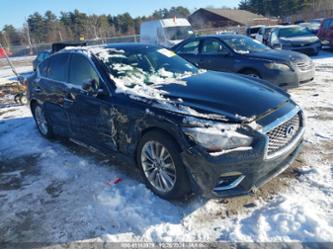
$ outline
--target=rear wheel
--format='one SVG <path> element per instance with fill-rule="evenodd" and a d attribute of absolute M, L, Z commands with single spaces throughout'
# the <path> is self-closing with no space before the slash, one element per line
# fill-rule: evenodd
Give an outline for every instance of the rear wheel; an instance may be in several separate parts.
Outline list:
<path fill-rule="evenodd" d="M 178 146 L 171 137 L 161 132 L 154 131 L 145 134 L 139 144 L 137 152 L 137 159 L 144 179 L 147 186 L 155 193 L 161 197 L 167 199 L 181 199 L 191 192 L 190 184 L 188 178 L 185 168 L 179 155 Z"/>
<path fill-rule="evenodd" d="M 52 138 L 53 136 L 52 129 L 45 116 L 45 113 L 43 107 L 38 104 L 34 104 L 32 109 L 33 115 L 38 129 L 41 134 L 42 135 L 47 138 Z"/>

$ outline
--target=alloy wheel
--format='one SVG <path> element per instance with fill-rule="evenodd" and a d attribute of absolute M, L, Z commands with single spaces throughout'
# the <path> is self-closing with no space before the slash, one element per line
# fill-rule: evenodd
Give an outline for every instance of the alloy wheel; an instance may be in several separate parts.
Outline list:
<path fill-rule="evenodd" d="M 145 175 L 150 184 L 156 189 L 161 192 L 164 193 L 170 192 L 174 187 L 176 183 L 176 168 L 173 160 L 170 153 L 165 146 L 158 142 L 154 141 L 148 141 L 143 147 L 141 151 L 141 162 L 143 169 Z"/>
<path fill-rule="evenodd" d="M 40 106 L 36 106 L 35 111 L 35 117 L 38 128 L 42 134 L 46 136 L 48 133 L 48 125 L 45 117 L 44 112 Z"/>

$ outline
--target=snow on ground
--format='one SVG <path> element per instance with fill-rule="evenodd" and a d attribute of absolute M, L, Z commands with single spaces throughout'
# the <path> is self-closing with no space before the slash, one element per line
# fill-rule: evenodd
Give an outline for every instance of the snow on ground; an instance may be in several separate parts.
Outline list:
<path fill-rule="evenodd" d="M 32 65 L 32 60 L 36 57 L 34 56 L 24 56 L 22 57 L 11 57 L 10 59 L 14 66 L 18 74 L 19 73 L 23 73 L 23 75 L 27 75 L 30 74 L 33 68 Z M 17 79 L 10 66 L 5 58 L 1 58 L 0 61 L 0 85 L 3 85 L 8 83 L 9 82 L 17 82 Z"/>
<path fill-rule="evenodd" d="M 161 242 L 181 241 L 194 242 L 235 241 L 242 242 L 255 241 L 259 242 L 278 241 L 326 242 L 333 240 L 333 117 L 333 53 L 324 52 L 314 59 L 316 66 L 316 80 L 312 83 L 291 91 L 292 97 L 304 110 L 307 117 L 307 127 L 303 151 L 297 160 L 287 171 L 264 186 L 256 195 L 224 200 L 206 200 L 199 196 L 183 202 L 168 202 L 157 197 L 142 183 L 137 171 L 109 157 L 90 152 L 86 149 L 65 141 L 48 141 L 39 135 L 28 108 L 12 104 L 0 104 L 0 241 L 15 242 L 71 242 L 85 240 L 110 241 L 148 241 Z M 123 180 L 117 184 L 111 184 L 117 177 Z"/>

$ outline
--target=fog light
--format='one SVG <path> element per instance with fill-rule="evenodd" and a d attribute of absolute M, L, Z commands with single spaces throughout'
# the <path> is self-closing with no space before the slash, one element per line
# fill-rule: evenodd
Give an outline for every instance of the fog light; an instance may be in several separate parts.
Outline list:
<path fill-rule="evenodd" d="M 233 173 L 228 173 L 221 176 L 215 188 L 214 187 L 214 191 L 222 191 L 229 190 L 235 188 L 242 182 L 245 177 L 245 176 L 238 172 L 231 172 Z"/>

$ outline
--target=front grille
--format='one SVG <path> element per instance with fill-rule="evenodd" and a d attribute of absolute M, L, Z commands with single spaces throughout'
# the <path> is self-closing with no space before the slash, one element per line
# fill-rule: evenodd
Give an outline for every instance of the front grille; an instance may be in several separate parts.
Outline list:
<path fill-rule="evenodd" d="M 296 65 L 301 71 L 307 71 L 312 70 L 313 66 L 313 62 L 310 60 L 306 61 L 297 62 Z"/>
<path fill-rule="evenodd" d="M 293 141 L 300 131 L 302 125 L 301 114 L 299 113 L 292 118 L 275 128 L 267 133 L 267 135 L 269 139 L 268 145 L 268 149 L 267 153 L 269 156 L 277 152 L 282 149 Z"/>
<path fill-rule="evenodd" d="M 293 45 L 292 43 L 292 47 L 303 47 L 310 46 L 314 43 L 306 43 L 302 44 L 298 43 L 294 43 Z"/>

